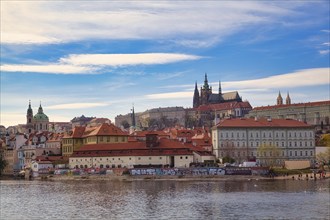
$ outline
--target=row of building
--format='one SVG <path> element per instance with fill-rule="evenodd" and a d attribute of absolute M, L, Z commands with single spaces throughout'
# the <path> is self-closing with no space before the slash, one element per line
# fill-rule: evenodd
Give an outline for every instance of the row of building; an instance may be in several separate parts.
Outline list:
<path fill-rule="evenodd" d="M 255 161 L 259 164 L 267 166 L 272 165 L 283 166 L 285 161 L 291 160 L 315 162 L 315 134 L 314 127 L 300 121 L 289 119 L 252 119 L 243 118 L 239 119 L 224 119 L 210 130 L 203 128 L 188 129 L 174 128 L 161 131 L 136 131 L 130 134 L 111 123 L 105 123 L 95 126 L 76 126 L 72 131 L 60 134 L 49 132 L 35 132 L 28 135 L 17 134 L 13 137 L 2 140 L 5 158 L 9 163 L 5 173 L 9 174 L 27 167 L 39 166 L 46 163 L 53 167 L 57 165 L 72 168 L 105 168 L 164 167 L 188 167 L 192 164 L 213 164 L 220 161 L 224 158 L 233 158 L 238 164 L 247 161 Z"/>

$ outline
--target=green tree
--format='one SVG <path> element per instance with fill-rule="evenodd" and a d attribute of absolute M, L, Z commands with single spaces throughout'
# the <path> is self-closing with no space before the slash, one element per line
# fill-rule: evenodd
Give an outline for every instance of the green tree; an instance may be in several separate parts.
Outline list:
<path fill-rule="evenodd" d="M 280 153 L 280 149 L 277 147 L 273 145 L 268 145 L 264 144 L 260 146 L 259 146 L 257 150 L 259 156 L 258 157 L 262 165 L 268 166 L 272 167 L 277 165 L 277 160 L 279 157 Z"/>
<path fill-rule="evenodd" d="M 3 171 L 7 165 L 8 164 L 4 157 L 4 151 L 2 150 L 0 150 L 0 176 L 1 176 Z"/>

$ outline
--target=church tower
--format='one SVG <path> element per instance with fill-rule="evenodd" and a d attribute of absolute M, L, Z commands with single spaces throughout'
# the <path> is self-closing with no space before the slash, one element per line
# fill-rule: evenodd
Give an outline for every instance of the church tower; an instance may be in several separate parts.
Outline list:
<path fill-rule="evenodd" d="M 199 92 L 197 86 L 197 80 L 195 83 L 195 87 L 193 99 L 193 108 L 197 108 L 200 104 L 200 99 Z"/>
<path fill-rule="evenodd" d="M 219 81 L 219 95 L 218 93 L 219 97 L 219 100 L 222 101 L 223 99 L 222 94 L 221 81 Z"/>
<path fill-rule="evenodd" d="M 286 101 L 286 105 L 291 105 L 291 99 L 289 95 L 289 91 L 287 94 Z"/>
<path fill-rule="evenodd" d="M 134 127 L 135 129 L 136 125 L 135 114 L 134 110 L 134 106 L 133 105 L 131 118 L 132 122 L 132 127 Z"/>
<path fill-rule="evenodd" d="M 210 88 L 208 82 L 207 75 L 205 72 L 205 78 L 203 87 L 201 89 L 201 104 L 208 104 L 208 102 L 210 94 L 212 94 L 212 88 Z"/>
<path fill-rule="evenodd" d="M 283 99 L 281 95 L 280 90 L 277 98 L 277 105 L 283 105 Z"/>
<path fill-rule="evenodd" d="M 33 132 L 33 111 L 31 107 L 31 102 L 29 99 L 29 106 L 27 110 L 27 114 L 26 116 L 27 120 L 26 125 L 26 130 L 28 134 L 29 132 L 29 134 Z"/>

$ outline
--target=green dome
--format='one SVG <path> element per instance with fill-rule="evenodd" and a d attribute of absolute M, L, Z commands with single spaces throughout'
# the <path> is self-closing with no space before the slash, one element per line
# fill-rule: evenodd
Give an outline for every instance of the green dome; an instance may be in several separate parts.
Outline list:
<path fill-rule="evenodd" d="M 42 110 L 41 103 L 38 110 L 38 113 L 33 117 L 35 122 L 42 121 L 49 121 L 48 117 L 47 115 L 43 113 L 43 108 Z"/>
<path fill-rule="evenodd" d="M 39 114 L 41 113 L 37 113 L 33 118 L 34 118 L 34 121 L 42 121 L 49 120 L 47 115 L 46 115 L 43 113 Z"/>

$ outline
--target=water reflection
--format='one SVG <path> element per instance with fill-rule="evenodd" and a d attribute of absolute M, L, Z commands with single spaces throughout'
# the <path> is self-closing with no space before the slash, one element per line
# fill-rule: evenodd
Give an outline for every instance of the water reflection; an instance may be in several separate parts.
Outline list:
<path fill-rule="evenodd" d="M 245 181 L 182 181 L 166 180 L 106 181 L 85 180 L 73 181 L 1 181 L 1 206 L 0 219 L 126 219 L 211 219 L 228 218 L 237 219 L 241 218 L 248 219 L 272 219 L 277 218 L 292 219 L 304 219 L 317 218 L 326 219 L 329 215 L 329 179 L 317 181 L 295 181 L 291 180 L 281 181 L 259 181 L 255 180 Z"/>

